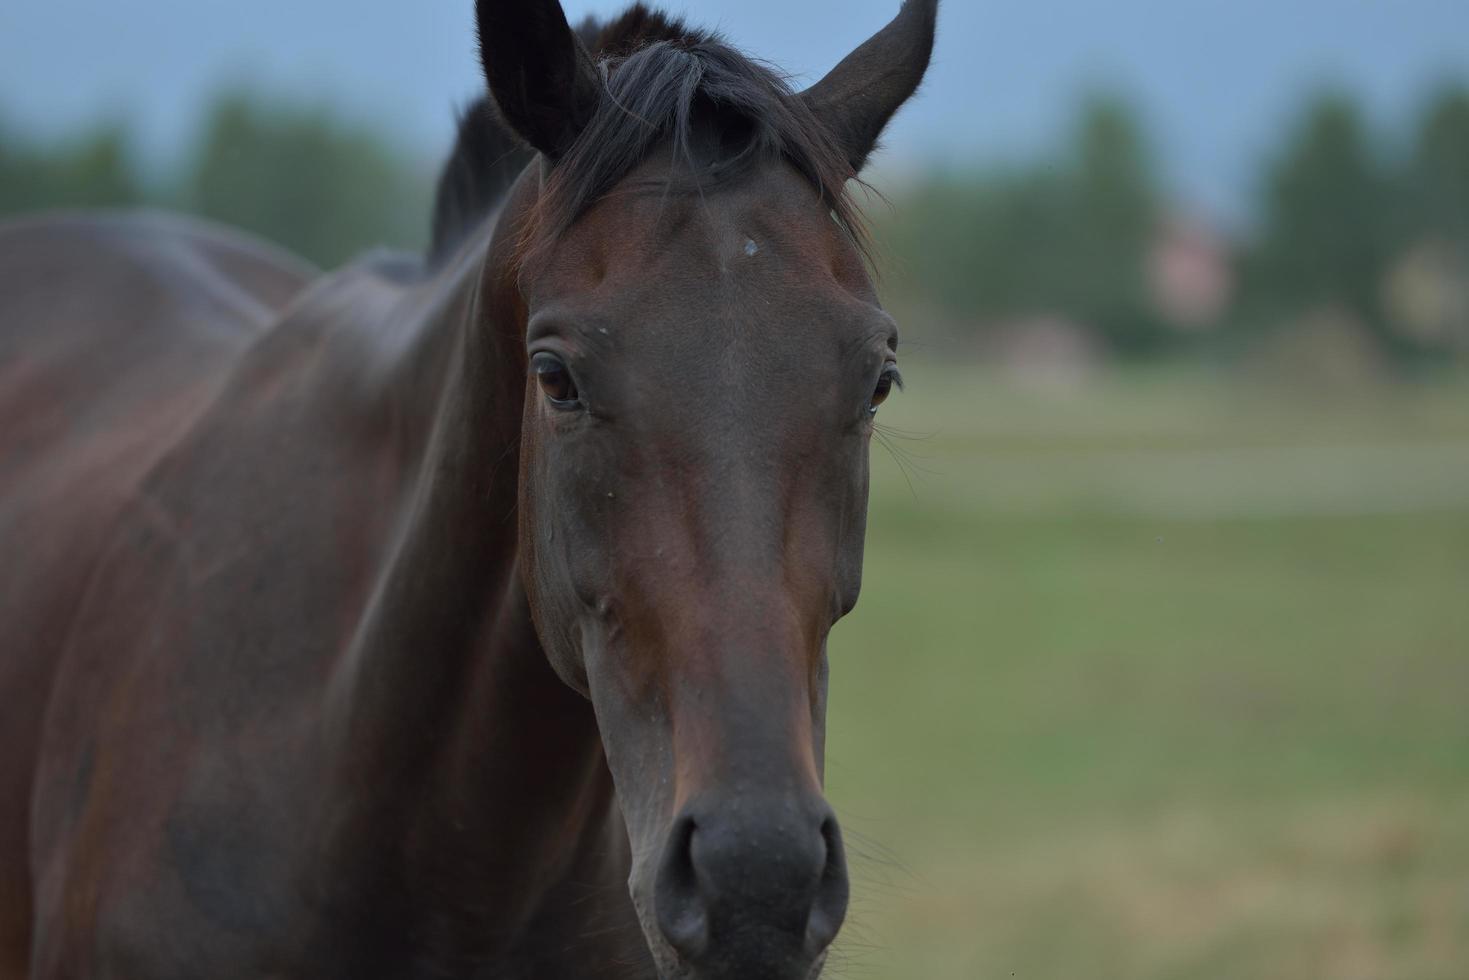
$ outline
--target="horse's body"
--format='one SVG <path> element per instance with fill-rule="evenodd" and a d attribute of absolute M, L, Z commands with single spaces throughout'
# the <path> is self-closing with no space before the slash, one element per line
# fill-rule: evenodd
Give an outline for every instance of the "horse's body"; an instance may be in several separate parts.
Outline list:
<path fill-rule="evenodd" d="M 379 771 L 353 802 L 397 811 L 419 839 L 412 859 L 348 828 L 327 843 L 303 833 L 329 804 L 321 781 L 332 766 L 322 707 L 397 544 L 411 533 L 432 429 L 453 384 L 449 366 L 486 243 L 482 239 L 441 273 L 416 276 L 397 259 L 368 260 L 307 284 L 308 270 L 259 245 L 194 224 L 140 217 L 30 221 L 5 232 L 0 249 L 27 259 L 7 264 L 4 294 L 23 329 L 5 333 L 3 541 L 4 573 L 5 832 L 0 842 L 5 878 L 8 975 L 22 976 L 34 920 L 35 975 L 260 976 L 403 976 L 495 962 L 506 976 L 621 976 L 634 947 L 616 962 L 577 962 L 576 932 L 632 922 L 625 889 L 625 845 L 589 703 L 562 685 L 543 661 L 502 551 L 440 573 L 474 591 L 475 621 L 455 625 L 474 641 L 455 661 L 426 649 L 416 682 L 451 681 L 431 717 L 377 717 L 408 766 L 428 765 L 457 734 L 470 739 L 486 717 L 455 717 L 465 702 L 539 748 L 533 760 L 490 737 L 481 744 L 502 771 L 456 801 L 429 799 L 427 773 Z M 433 890 L 403 910 L 382 899 L 402 886 L 372 882 L 416 874 Z M 488 870 L 467 867 L 490 841 L 456 839 L 455 814 L 480 833 L 498 835 Z M 501 503 L 487 495 L 483 517 L 512 531 L 513 487 Z M 536 903 L 555 898 L 559 942 L 547 942 Z M 426 615 L 454 616 L 463 597 L 430 593 Z M 480 790 L 514 806 L 498 816 L 471 807 Z M 541 963 L 515 945 L 525 935 L 559 954 Z M 462 885 L 500 883 L 475 904 L 460 904 Z M 514 648 L 515 656 L 469 656 L 481 644 Z M 477 682 L 486 699 L 460 699 Z"/>
<path fill-rule="evenodd" d="M 461 226 L 430 261 L 379 255 L 325 276 L 259 243 L 195 223 L 144 215 L 36 219 L 0 230 L 0 742 L 0 978 L 190 977 L 798 978 L 816 974 L 846 903 L 839 837 L 819 794 L 826 627 L 854 601 L 866 482 L 864 430 L 844 421 L 832 460 L 820 462 L 821 415 L 713 413 L 669 430 L 679 413 L 636 414 L 655 388 L 627 402 L 609 380 L 627 357 L 606 327 L 643 324 L 641 366 L 751 389 L 780 370 L 745 373 L 732 327 L 755 296 L 812 327 L 788 352 L 796 360 L 840 350 L 868 391 L 893 339 L 809 180 L 777 162 L 715 195 L 598 206 L 567 217 L 553 259 L 527 259 L 528 215 L 555 224 L 542 204 L 574 106 L 549 114 L 523 88 L 539 69 L 580 75 L 554 92 L 603 100 L 555 4 L 479 4 L 487 71 L 503 117 L 546 157 L 518 178 L 483 142 L 461 149 L 447 169 L 436 224 Z M 634 10 L 613 40 L 628 49 L 673 28 Z M 552 52 L 502 89 L 495 70 L 538 39 Z M 575 323 L 587 345 L 605 344 L 599 390 L 588 356 L 560 335 Z M 622 180 L 669 183 L 668 163 L 648 158 Z M 690 314 L 673 299 L 697 294 L 707 326 L 674 340 Z M 760 439 L 792 445 L 806 470 L 763 458 Z M 855 133 L 854 168 L 871 144 L 860 118 L 832 128 Z M 889 115 L 918 81 L 904 75 L 879 111 Z M 706 370 L 694 354 L 717 337 L 728 352 Z M 926 64 L 933 5 L 924 5 L 917 41 Z M 474 221 L 451 206 L 467 178 Z M 591 436 L 637 433 L 616 451 Z M 785 268 L 753 262 L 761 247 L 781 255 Z M 835 579 L 810 559 L 829 550 Z M 724 153 L 722 136 L 697 152 Z"/>

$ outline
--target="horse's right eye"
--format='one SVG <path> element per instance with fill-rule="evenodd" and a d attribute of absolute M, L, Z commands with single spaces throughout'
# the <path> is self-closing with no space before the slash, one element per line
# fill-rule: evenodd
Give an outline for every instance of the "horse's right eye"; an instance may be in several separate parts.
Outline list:
<path fill-rule="evenodd" d="M 875 415 L 880 407 L 887 399 L 891 392 L 892 388 L 896 384 L 901 390 L 903 381 L 895 365 L 889 363 L 884 369 L 878 380 L 868 406 L 868 415 Z"/>
<path fill-rule="evenodd" d="M 555 408 L 566 410 L 579 406 L 579 392 L 568 368 L 560 358 L 548 352 L 539 352 L 532 358 L 531 369 L 541 390 Z"/>

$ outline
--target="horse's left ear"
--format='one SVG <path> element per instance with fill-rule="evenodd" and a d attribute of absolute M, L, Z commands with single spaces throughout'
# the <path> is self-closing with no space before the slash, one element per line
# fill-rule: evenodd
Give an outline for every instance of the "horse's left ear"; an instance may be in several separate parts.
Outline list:
<path fill-rule="evenodd" d="M 901 10 L 890 23 L 840 62 L 828 75 L 801 94 L 811 109 L 830 129 L 855 172 L 860 171 L 890 119 L 918 88 L 928 67 L 934 41 L 938 0 L 904 0 Z"/>
<path fill-rule="evenodd" d="M 558 0 L 477 0 L 476 11 L 482 63 L 491 95 L 506 123 L 523 139 L 554 161 L 566 152 L 593 115 L 600 101 L 603 84 L 589 54 L 571 29 Z"/>

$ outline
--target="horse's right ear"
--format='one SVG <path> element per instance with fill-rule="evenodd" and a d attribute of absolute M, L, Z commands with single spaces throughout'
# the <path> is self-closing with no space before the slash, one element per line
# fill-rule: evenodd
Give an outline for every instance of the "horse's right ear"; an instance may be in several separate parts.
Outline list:
<path fill-rule="evenodd" d="M 558 0 L 477 0 L 477 20 L 482 62 L 490 93 L 506 123 L 524 140 L 554 161 L 567 151 L 595 112 L 604 88 L 591 58 L 571 29 Z"/>

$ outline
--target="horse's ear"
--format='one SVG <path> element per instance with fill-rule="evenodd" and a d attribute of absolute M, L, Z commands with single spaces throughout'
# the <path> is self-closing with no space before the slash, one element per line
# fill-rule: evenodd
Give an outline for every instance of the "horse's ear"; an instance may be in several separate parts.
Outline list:
<path fill-rule="evenodd" d="M 593 115 L 601 96 L 602 82 L 589 54 L 571 29 L 558 0 L 477 0 L 476 12 L 482 62 L 490 93 L 506 123 L 527 142 L 554 161 L 566 152 Z"/>
<path fill-rule="evenodd" d="M 901 10 L 890 23 L 841 61 L 828 75 L 801 94 L 815 115 L 827 124 L 855 172 L 860 171 L 890 119 L 919 86 L 929 65 L 934 39 L 938 0 L 904 0 Z"/>

